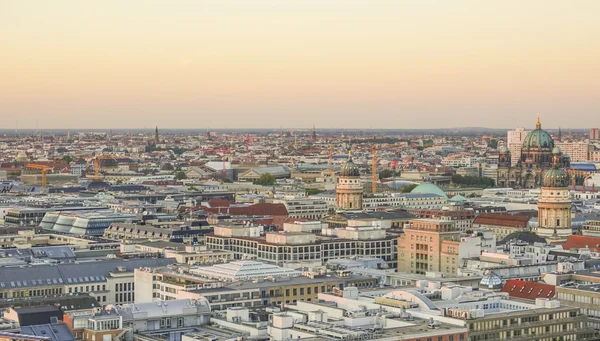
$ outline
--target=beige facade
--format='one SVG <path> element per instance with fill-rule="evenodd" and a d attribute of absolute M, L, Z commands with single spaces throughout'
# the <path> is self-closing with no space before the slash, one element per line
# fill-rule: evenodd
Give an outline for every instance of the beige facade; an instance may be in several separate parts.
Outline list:
<path fill-rule="evenodd" d="M 339 176 L 336 188 L 336 204 L 338 208 L 346 210 L 362 210 L 363 206 L 363 186 L 359 176 Z"/>
<path fill-rule="evenodd" d="M 446 275 L 455 275 L 458 267 L 458 248 L 460 240 L 460 231 L 455 227 L 454 222 L 441 220 L 427 219 L 416 219 L 408 222 L 404 227 L 404 235 L 398 238 L 398 272 L 424 274 L 427 272 L 440 272 Z"/>
<path fill-rule="evenodd" d="M 569 191 L 567 187 L 542 187 L 542 192 L 538 202 L 538 217 L 539 225 L 537 234 L 545 238 L 549 241 L 566 241 L 567 237 L 572 234 L 571 221 L 571 201 L 569 195 Z"/>

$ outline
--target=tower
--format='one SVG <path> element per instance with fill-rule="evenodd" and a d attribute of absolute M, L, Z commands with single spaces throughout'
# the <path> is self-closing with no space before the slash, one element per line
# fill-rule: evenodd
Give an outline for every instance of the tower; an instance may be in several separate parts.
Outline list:
<path fill-rule="evenodd" d="M 154 144 L 157 145 L 159 144 L 159 135 L 158 128 L 156 125 L 155 131 Z"/>
<path fill-rule="evenodd" d="M 549 242 L 561 242 L 566 241 L 567 237 L 572 234 L 571 209 L 572 204 L 569 196 L 568 183 L 568 178 L 566 174 L 558 168 L 559 157 L 562 155 L 559 147 L 553 149 L 554 164 L 553 168 L 549 170 L 544 174 L 542 183 L 541 194 L 538 203 L 538 235 L 545 238 Z"/>
<path fill-rule="evenodd" d="M 360 179 L 360 172 L 358 167 L 352 160 L 351 152 L 350 151 L 348 160 L 341 168 L 336 187 L 336 204 L 339 209 L 348 210 L 362 210 L 363 196 L 364 189 Z"/>
<path fill-rule="evenodd" d="M 311 136 L 311 142 L 314 143 L 316 142 L 316 134 L 315 125 L 313 125 L 313 130 Z"/>

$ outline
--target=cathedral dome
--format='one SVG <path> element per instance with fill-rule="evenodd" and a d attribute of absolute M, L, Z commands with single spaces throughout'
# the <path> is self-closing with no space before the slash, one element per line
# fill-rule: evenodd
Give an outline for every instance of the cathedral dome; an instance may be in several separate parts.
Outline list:
<path fill-rule="evenodd" d="M 558 147 L 554 147 L 552 151 L 552 154 L 557 155 L 563 154 L 562 153 L 562 152 L 560 148 Z"/>
<path fill-rule="evenodd" d="M 562 155 L 563 159 L 570 159 L 570 158 L 569 154 L 565 153 Z"/>
<path fill-rule="evenodd" d="M 537 128 L 527 134 L 523 141 L 522 149 L 535 148 L 554 148 L 554 143 L 550 135 L 546 131 L 541 129 L 542 128 Z"/>
<path fill-rule="evenodd" d="M 556 168 L 552 168 L 545 173 L 543 178 L 542 187 L 568 187 L 568 182 L 567 175 L 561 170 Z"/>
<path fill-rule="evenodd" d="M 351 158 L 343 165 L 342 166 L 340 172 L 340 176 L 349 177 L 356 177 L 360 176 L 359 168 L 358 167 L 352 160 L 352 158 Z"/>
<path fill-rule="evenodd" d="M 505 146 L 503 146 L 499 149 L 499 153 L 502 154 L 509 154 L 510 152 L 509 148 L 508 147 L 504 145 Z"/>

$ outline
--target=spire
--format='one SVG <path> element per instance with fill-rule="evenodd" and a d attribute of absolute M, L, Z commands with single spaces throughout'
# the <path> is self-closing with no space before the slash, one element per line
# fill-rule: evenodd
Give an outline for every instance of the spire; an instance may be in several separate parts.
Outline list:
<path fill-rule="evenodd" d="M 538 116 L 536 125 L 536 129 L 541 129 L 541 126 L 540 115 L 538 112 Z"/>
<path fill-rule="evenodd" d="M 558 141 L 562 141 L 562 136 L 561 129 L 559 126 L 558 137 Z"/>

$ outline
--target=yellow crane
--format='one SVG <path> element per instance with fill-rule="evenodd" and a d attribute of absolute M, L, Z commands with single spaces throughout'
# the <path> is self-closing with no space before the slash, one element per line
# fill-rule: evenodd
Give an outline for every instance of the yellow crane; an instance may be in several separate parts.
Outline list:
<path fill-rule="evenodd" d="M 34 169 L 38 169 L 41 170 L 42 174 L 42 187 L 46 188 L 47 186 L 47 178 L 46 176 L 48 171 L 52 171 L 53 169 L 54 168 L 45 165 L 35 164 L 31 164 L 31 163 L 26 165 L 26 168 Z"/>

